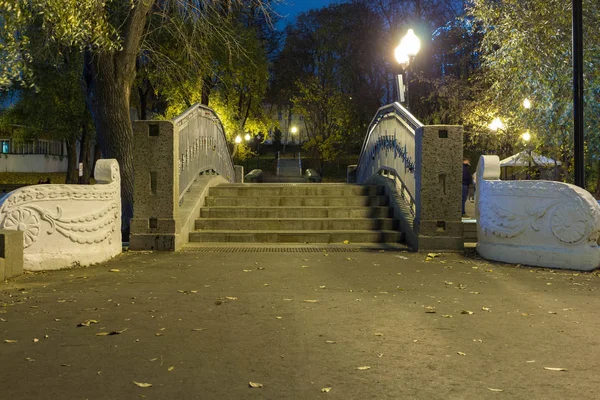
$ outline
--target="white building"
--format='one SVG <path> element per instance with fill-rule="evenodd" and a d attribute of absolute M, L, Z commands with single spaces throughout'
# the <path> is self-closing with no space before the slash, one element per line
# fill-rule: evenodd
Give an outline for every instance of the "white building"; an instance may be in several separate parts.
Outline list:
<path fill-rule="evenodd" d="M 7 136 L 0 137 L 0 172 L 67 172 L 67 165 L 66 148 L 64 143 L 59 141 L 42 139 L 36 140 L 27 140 L 23 141 L 13 139 Z"/>
<path fill-rule="evenodd" d="M 282 134 L 281 141 L 282 144 L 301 144 L 309 140 L 306 130 L 303 116 L 294 112 L 292 107 L 291 112 L 289 107 L 281 107 L 268 105 L 265 108 L 267 114 L 271 122 L 269 130 L 268 142 L 273 140 L 276 129 L 280 130 Z"/>

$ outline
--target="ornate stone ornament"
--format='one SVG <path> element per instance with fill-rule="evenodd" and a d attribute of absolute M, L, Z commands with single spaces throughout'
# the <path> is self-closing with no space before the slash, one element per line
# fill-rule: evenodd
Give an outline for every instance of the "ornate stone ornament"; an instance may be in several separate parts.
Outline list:
<path fill-rule="evenodd" d="M 597 241 L 600 236 L 600 207 L 590 193 L 578 187 L 564 183 L 549 181 L 499 181 L 499 160 L 497 156 L 481 156 L 477 170 L 476 212 L 478 235 L 478 251 L 483 257 L 500 261 L 556 268 L 591 270 L 600 266 L 600 248 Z"/>
<path fill-rule="evenodd" d="M 0 208 L 0 229 L 23 231 L 23 237 L 25 269 L 37 270 L 63 268 L 75 264 L 84 265 L 105 260 L 119 253 L 121 249 L 120 177 L 118 163 L 114 160 L 98 160 L 95 171 L 97 185 L 35 185 L 17 189 L 4 198 Z"/>

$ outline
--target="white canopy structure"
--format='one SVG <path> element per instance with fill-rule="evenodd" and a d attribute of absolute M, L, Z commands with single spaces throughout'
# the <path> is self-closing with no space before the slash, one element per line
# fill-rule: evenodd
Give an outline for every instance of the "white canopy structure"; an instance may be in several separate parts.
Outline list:
<path fill-rule="evenodd" d="M 500 161 L 500 167 L 525 167 L 530 165 L 530 160 L 532 166 L 553 167 L 556 165 L 561 165 L 561 161 L 556 161 L 548 157 L 542 156 L 532 151 L 530 156 L 529 151 L 523 151 L 513 155 Z"/>

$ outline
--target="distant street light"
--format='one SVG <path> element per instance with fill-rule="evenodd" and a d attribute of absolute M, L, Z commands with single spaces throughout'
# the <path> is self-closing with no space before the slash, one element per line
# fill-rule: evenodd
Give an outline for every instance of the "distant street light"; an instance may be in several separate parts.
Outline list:
<path fill-rule="evenodd" d="M 294 134 L 296 134 L 298 130 L 299 129 L 295 126 L 294 125 L 291 129 L 291 133 Z"/>
<path fill-rule="evenodd" d="M 523 107 L 526 109 L 530 109 L 531 107 L 531 101 L 527 98 L 526 97 L 523 101 Z"/>
<path fill-rule="evenodd" d="M 527 131 L 522 134 L 522 137 L 525 142 L 529 142 L 531 139 L 531 133 L 530 135 L 529 131 Z"/>
<path fill-rule="evenodd" d="M 409 67 L 414 58 L 418 54 L 421 45 L 420 40 L 414 33 L 413 29 L 409 29 L 406 35 L 401 39 L 400 43 L 395 50 L 395 57 L 401 69 L 400 74 L 397 75 L 398 83 L 397 82 L 398 90 L 398 99 L 401 103 L 406 102 L 406 108 L 409 108 L 408 86 L 409 82 Z M 406 84 L 404 84 L 403 77 L 404 73 L 406 76 Z"/>
<path fill-rule="evenodd" d="M 242 142 L 242 139 L 240 135 L 238 135 L 237 137 L 236 135 L 235 142 L 237 144 L 238 144 Z"/>
<path fill-rule="evenodd" d="M 492 121 L 488 126 L 490 130 L 495 131 L 500 130 L 498 129 L 504 130 L 505 128 L 504 124 L 503 123 L 500 118 L 497 117 L 492 120 Z"/>
<path fill-rule="evenodd" d="M 244 138 L 246 141 L 249 141 L 251 138 L 250 134 L 247 133 Z"/>

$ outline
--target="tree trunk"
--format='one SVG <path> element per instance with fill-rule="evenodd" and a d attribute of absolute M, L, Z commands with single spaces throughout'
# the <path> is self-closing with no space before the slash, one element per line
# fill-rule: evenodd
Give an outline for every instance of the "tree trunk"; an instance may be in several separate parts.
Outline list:
<path fill-rule="evenodd" d="M 131 90 L 136 73 L 135 67 L 140 48 L 148 14 L 154 3 L 153 1 L 137 0 L 123 22 L 122 27 L 123 48 L 119 51 L 96 51 L 92 48 L 85 49 L 84 58 L 84 68 L 83 77 L 85 98 L 96 128 L 98 142 L 105 157 L 116 159 L 119 164 L 121 176 L 122 228 L 125 234 L 123 238 L 127 242 L 130 222 L 133 215 L 133 133 L 129 110 Z"/>
<path fill-rule="evenodd" d="M 82 132 L 80 144 L 79 159 L 79 163 L 83 163 L 83 175 L 80 177 L 79 182 L 81 184 L 90 184 L 90 170 L 89 166 L 90 158 L 90 134 L 84 121 L 82 124 Z"/>
<path fill-rule="evenodd" d="M 202 83 L 201 104 L 207 106 L 209 106 L 209 100 L 210 94 L 212 87 L 212 80 L 210 76 L 205 76 L 203 79 Z"/>
<path fill-rule="evenodd" d="M 87 52 L 85 62 L 86 100 L 96 128 L 98 142 L 105 158 L 115 158 L 119 164 L 121 175 L 122 228 L 126 230 L 133 215 L 133 132 L 129 112 L 130 86 L 120 70 L 115 64 L 118 64 L 113 54 L 105 54 L 93 55 Z"/>
<path fill-rule="evenodd" d="M 70 184 L 76 184 L 78 181 L 78 177 L 77 152 L 76 140 L 74 137 L 69 139 L 67 142 L 67 162 L 68 160 L 66 181 L 65 183 Z"/>
<path fill-rule="evenodd" d="M 94 145 L 94 149 L 93 158 L 91 164 L 91 177 L 95 178 L 95 167 L 96 163 L 102 156 L 102 152 L 100 147 L 97 143 Z"/>

